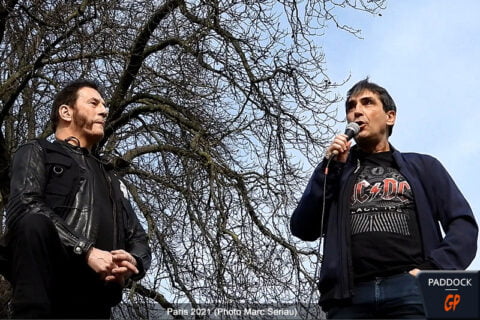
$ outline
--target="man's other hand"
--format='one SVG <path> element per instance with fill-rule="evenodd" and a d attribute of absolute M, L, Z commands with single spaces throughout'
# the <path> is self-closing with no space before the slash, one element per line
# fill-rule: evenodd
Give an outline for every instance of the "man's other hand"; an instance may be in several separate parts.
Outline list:
<path fill-rule="evenodd" d="M 117 267 L 113 259 L 113 254 L 107 251 L 104 251 L 93 247 L 86 253 L 87 264 L 99 275 L 102 280 L 106 280 L 106 277 L 110 275 L 113 269 Z"/>
<path fill-rule="evenodd" d="M 111 252 L 113 261 L 116 266 L 111 270 L 111 274 L 105 277 L 105 281 L 113 282 L 117 282 L 123 286 L 124 286 L 127 280 L 134 274 L 138 274 L 140 272 L 137 268 L 137 262 L 135 258 L 129 253 L 124 250 L 115 250 Z"/>

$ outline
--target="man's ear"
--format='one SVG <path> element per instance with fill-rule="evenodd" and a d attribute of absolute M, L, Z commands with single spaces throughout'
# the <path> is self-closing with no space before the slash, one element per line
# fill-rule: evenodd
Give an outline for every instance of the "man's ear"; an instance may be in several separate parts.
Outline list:
<path fill-rule="evenodd" d="M 392 125 L 392 127 L 395 123 L 396 117 L 396 111 L 392 110 L 390 110 L 386 112 L 387 118 L 387 125 Z"/>
<path fill-rule="evenodd" d="M 64 104 L 60 106 L 58 111 L 59 113 L 59 118 L 67 122 L 71 122 L 72 120 L 72 112 L 73 114 L 71 107 L 65 104 Z"/>

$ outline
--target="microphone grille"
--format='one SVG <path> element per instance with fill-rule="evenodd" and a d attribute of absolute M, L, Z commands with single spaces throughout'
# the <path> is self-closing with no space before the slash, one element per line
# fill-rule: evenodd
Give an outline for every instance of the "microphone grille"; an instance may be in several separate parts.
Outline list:
<path fill-rule="evenodd" d="M 354 133 L 355 136 L 360 130 L 360 126 L 355 122 L 351 122 L 347 124 L 346 129 L 347 130 L 352 130 Z"/>

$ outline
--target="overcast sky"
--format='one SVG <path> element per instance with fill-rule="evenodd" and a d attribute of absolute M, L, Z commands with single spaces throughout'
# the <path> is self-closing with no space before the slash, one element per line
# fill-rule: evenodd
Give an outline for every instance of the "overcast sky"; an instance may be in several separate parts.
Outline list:
<path fill-rule="evenodd" d="M 480 223 L 480 193 L 474 183 L 479 177 L 480 144 L 476 141 L 480 127 L 480 109 L 477 105 L 479 100 L 480 82 L 480 20 L 478 16 L 480 1 L 466 0 L 454 2 L 445 0 L 401 1 L 390 1 L 380 17 L 349 11 L 338 12 L 340 19 L 346 24 L 362 29 L 363 40 L 331 27 L 320 41 L 326 54 L 328 73 L 332 80 L 339 82 L 351 76 L 349 82 L 337 92 L 342 95 L 356 82 L 368 76 L 371 81 L 383 86 L 389 91 L 397 105 L 397 121 L 390 141 L 399 150 L 430 154 L 440 160 L 454 179 L 473 209 L 476 219 Z M 480 270 L 480 253 L 468 269 Z"/>

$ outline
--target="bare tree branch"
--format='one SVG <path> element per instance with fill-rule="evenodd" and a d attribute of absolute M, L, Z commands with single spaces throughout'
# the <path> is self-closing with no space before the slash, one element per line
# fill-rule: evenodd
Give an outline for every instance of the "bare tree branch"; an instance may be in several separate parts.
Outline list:
<path fill-rule="evenodd" d="M 48 136 L 52 131 L 48 123 L 53 96 L 66 82 L 79 78 L 92 78 L 103 85 L 110 113 L 104 138 L 96 151 L 110 161 L 126 183 L 141 221 L 147 229 L 154 256 L 151 269 L 140 283 L 131 283 L 118 310 L 118 318 L 155 318 L 156 312 L 167 307 L 177 311 L 184 302 L 196 307 L 203 304 L 239 306 L 243 303 L 297 303 L 301 305 L 318 296 L 317 291 L 311 298 L 315 266 L 322 258 L 315 245 L 293 240 L 288 227 L 291 212 L 310 172 L 309 167 L 318 163 L 326 143 L 333 134 L 339 97 L 332 90 L 344 83 L 331 82 L 326 71 L 323 52 L 317 45 L 325 27 L 331 25 L 360 37 L 359 30 L 342 19 L 344 10 L 358 10 L 377 15 L 384 7 L 385 0 L 362 1 L 227 1 L 209 0 L 115 1 L 5 0 L 0 6 L 0 220 L 2 224 L 9 192 L 9 167 L 12 154 L 17 147 L 29 139 Z"/>

